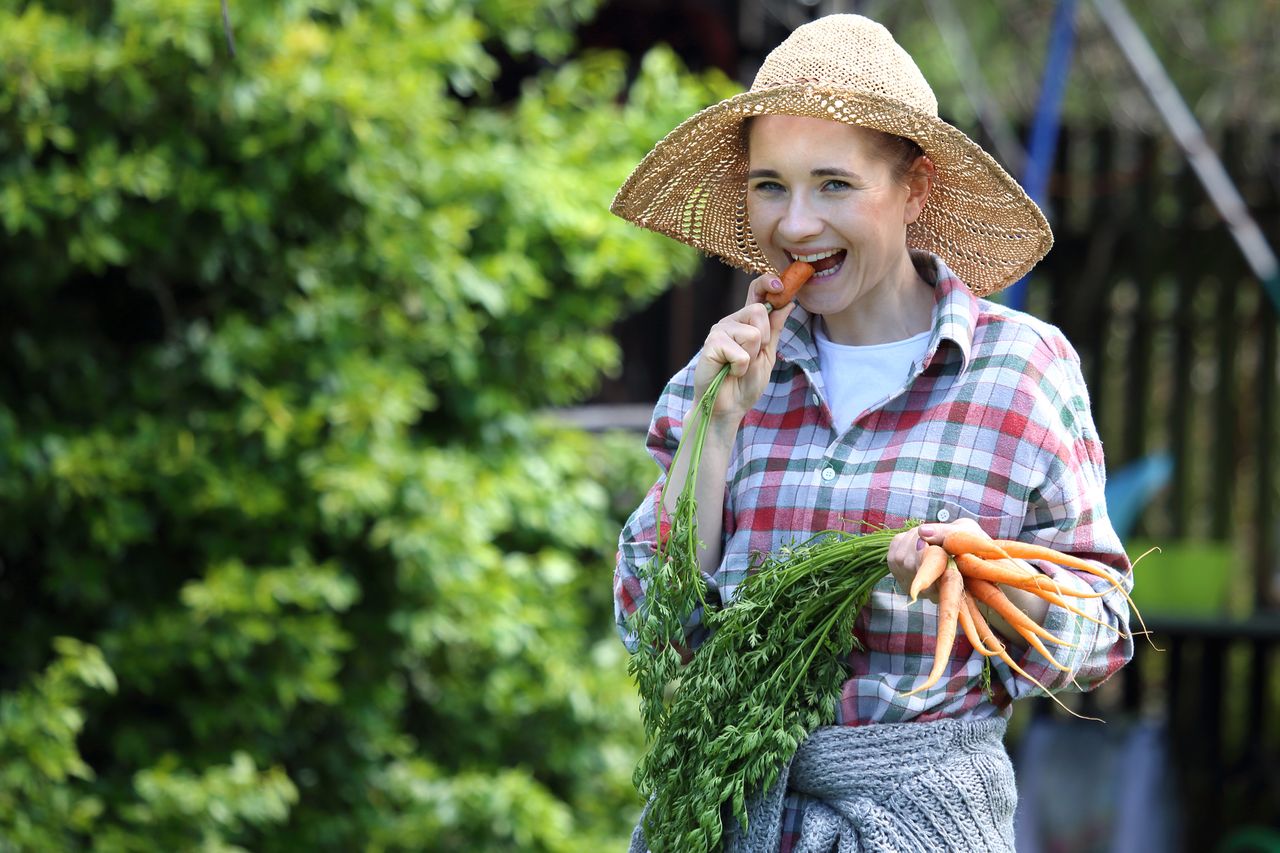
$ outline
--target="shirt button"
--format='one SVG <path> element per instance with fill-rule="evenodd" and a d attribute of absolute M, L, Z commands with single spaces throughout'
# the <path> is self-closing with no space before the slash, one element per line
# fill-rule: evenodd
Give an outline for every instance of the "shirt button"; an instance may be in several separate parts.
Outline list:
<path fill-rule="evenodd" d="M 821 476 L 824 481 L 830 481 L 835 478 L 836 474 L 834 468 L 830 466 L 825 466 L 821 472 Z"/>
<path fill-rule="evenodd" d="M 946 508 L 942 508 L 937 511 L 936 518 L 938 522 L 946 523 L 950 521 L 952 516 L 951 512 Z"/>
<path fill-rule="evenodd" d="M 821 401 L 819 396 L 815 391 L 812 395 L 812 401 L 814 405 L 820 405 Z"/>

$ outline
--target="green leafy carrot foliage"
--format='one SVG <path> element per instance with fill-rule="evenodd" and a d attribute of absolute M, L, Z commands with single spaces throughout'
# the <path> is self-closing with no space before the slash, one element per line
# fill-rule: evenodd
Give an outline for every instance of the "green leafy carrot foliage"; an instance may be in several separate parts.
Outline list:
<path fill-rule="evenodd" d="M 724 829 L 720 811 L 725 804 L 743 828 L 747 828 L 746 801 L 772 785 L 801 742 L 816 727 L 832 724 L 841 686 L 848 676 L 847 659 L 855 644 L 853 624 L 875 585 L 886 576 L 888 543 L 897 530 L 885 530 L 859 536 L 833 530 L 767 558 L 738 588 L 732 605 L 704 616 L 712 632 L 685 668 L 671 692 L 667 711 L 635 773 L 637 788 L 649 801 L 644 828 L 647 845 L 656 853 L 719 849 Z"/>
<path fill-rule="evenodd" d="M 654 558 L 638 572 L 646 592 L 645 606 L 632 617 L 637 628 L 638 648 L 629 661 L 628 670 L 637 683 L 641 698 L 640 708 L 647 739 L 652 740 L 661 728 L 666 714 L 665 696 L 669 685 L 677 678 L 682 659 L 677 649 L 684 647 L 686 626 L 697 608 L 705 606 L 705 587 L 699 571 L 698 550 L 703 546 L 698 537 L 695 493 L 696 477 L 691 473 L 677 498 L 669 536 L 659 543 L 659 549 Z M 690 415 L 697 422 L 690 449 L 690 472 L 697 472 L 716 395 L 728 371 L 727 364 L 715 377 Z M 671 463 L 672 469 L 684 447 L 683 443 Z M 667 492 L 664 485 L 660 505 L 665 506 Z"/>
<path fill-rule="evenodd" d="M 899 530 L 877 530 L 861 535 L 831 530 L 763 558 L 735 592 L 731 605 L 719 610 L 708 609 L 699 568 L 695 494 L 696 478 L 712 405 L 727 368 L 716 377 L 691 414 L 697 425 L 689 448 L 691 473 L 678 496 L 669 536 L 651 562 L 639 571 L 647 599 L 635 618 L 639 643 L 628 667 L 639 689 L 648 746 L 633 775 L 638 792 L 649 802 L 644 819 L 645 844 L 655 853 L 713 851 L 722 845 L 725 808 L 746 829 L 748 800 L 769 788 L 811 730 L 832 723 L 841 686 L 848 674 L 847 659 L 855 643 L 853 624 L 874 587 L 887 575 L 888 543 Z M 677 649 L 684 647 L 686 627 L 698 607 L 710 634 L 686 665 Z"/>

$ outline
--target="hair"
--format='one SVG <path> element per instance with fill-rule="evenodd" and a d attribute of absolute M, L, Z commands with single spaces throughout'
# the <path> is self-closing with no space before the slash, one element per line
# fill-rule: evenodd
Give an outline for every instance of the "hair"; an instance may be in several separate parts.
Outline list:
<path fill-rule="evenodd" d="M 903 182 L 918 158 L 926 155 L 921 146 L 912 139 L 857 125 L 849 125 L 857 127 L 866 133 L 871 141 L 874 153 L 884 162 L 888 164 L 894 181 L 899 183 Z M 749 151 L 750 127 L 756 116 L 747 116 L 740 125 L 740 142 L 744 152 Z"/>
<path fill-rule="evenodd" d="M 879 157 L 889 165 L 895 182 L 903 182 L 908 173 L 919 157 L 924 156 L 924 151 L 914 140 L 904 137 L 869 128 L 863 128 L 870 136 L 874 143 L 874 148 Z"/>

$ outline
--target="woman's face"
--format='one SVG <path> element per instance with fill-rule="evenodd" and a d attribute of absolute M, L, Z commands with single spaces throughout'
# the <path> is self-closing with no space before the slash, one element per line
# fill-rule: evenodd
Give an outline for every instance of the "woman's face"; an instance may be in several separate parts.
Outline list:
<path fill-rule="evenodd" d="M 750 129 L 747 207 L 752 234 L 769 261 L 780 271 L 794 260 L 805 260 L 814 265 L 816 274 L 801 290 L 797 301 L 811 313 L 836 316 L 868 297 L 915 280 L 906 246 L 906 226 L 919 215 L 928 187 L 921 191 L 896 180 L 891 165 L 877 153 L 873 136 L 860 128 L 816 118 L 772 115 L 753 118 Z"/>

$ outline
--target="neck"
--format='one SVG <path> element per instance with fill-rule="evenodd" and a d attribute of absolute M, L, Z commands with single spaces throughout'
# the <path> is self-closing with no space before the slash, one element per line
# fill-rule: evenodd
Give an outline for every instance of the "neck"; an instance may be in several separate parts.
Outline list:
<path fill-rule="evenodd" d="M 934 289 L 919 275 L 909 254 L 904 252 L 899 264 L 873 288 L 859 298 L 845 310 L 822 318 L 828 338 L 835 343 L 858 346 L 881 344 L 906 339 L 931 328 L 935 296 Z"/>

